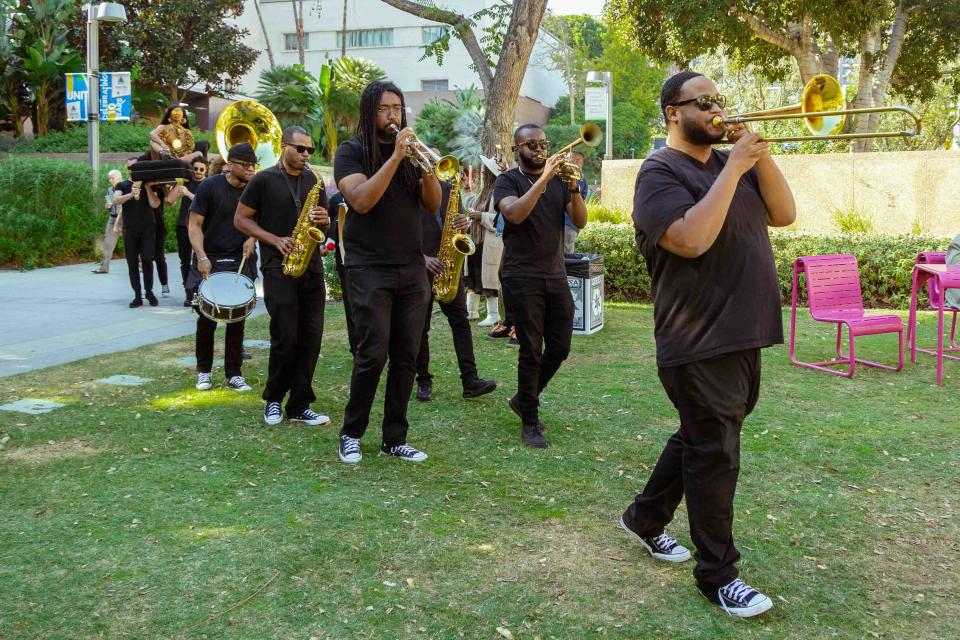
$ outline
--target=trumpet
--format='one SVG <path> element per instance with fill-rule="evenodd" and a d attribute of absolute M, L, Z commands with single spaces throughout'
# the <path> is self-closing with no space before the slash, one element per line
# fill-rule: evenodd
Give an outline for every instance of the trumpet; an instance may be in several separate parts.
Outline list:
<path fill-rule="evenodd" d="M 838 81 L 830 75 L 819 74 L 806 83 L 800 102 L 794 105 L 747 113 L 725 118 L 716 115 L 712 120 L 713 126 L 726 128 L 730 126 L 747 122 L 761 122 L 801 118 L 812 135 L 763 138 L 768 142 L 784 142 L 822 140 L 836 140 L 868 138 L 914 137 L 919 135 L 922 126 L 920 118 L 907 106 L 899 106 L 845 109 L 846 101 Z M 898 112 L 913 121 L 913 131 L 906 130 L 882 132 L 842 133 L 847 116 L 862 114 Z M 724 139 L 717 144 L 731 144 L 730 140 Z"/>
<path fill-rule="evenodd" d="M 458 159 L 451 155 L 440 156 L 434 152 L 414 135 L 414 141 L 406 146 L 406 156 L 413 165 L 428 173 L 434 173 L 441 180 L 450 181 L 458 174 L 460 166 Z M 394 134 L 399 134 L 400 130 L 397 126 L 391 123 L 388 127 Z"/>
<path fill-rule="evenodd" d="M 580 127 L 579 136 L 577 139 L 561 148 L 554 153 L 561 153 L 569 150 L 581 143 L 589 147 L 594 147 L 600 144 L 604 134 L 598 125 L 591 123 L 586 123 Z M 578 180 L 582 179 L 582 171 L 579 166 L 571 162 L 565 162 L 557 169 L 557 175 L 564 180 Z"/>

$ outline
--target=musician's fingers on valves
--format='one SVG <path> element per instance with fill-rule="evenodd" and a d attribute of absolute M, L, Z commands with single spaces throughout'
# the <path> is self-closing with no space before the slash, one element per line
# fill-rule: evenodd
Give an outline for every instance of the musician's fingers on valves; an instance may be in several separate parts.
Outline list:
<path fill-rule="evenodd" d="M 468 220 L 465 215 L 460 214 L 456 214 L 452 220 L 452 224 L 453 228 L 459 231 L 465 231 L 469 228 L 469 224 Z"/>
<path fill-rule="evenodd" d="M 285 256 L 289 255 L 294 249 L 294 243 L 291 237 L 277 237 L 275 242 L 273 244 L 282 255 Z"/>
<path fill-rule="evenodd" d="M 325 227 L 330 224 L 330 219 L 329 214 L 326 208 L 320 206 L 312 207 L 311 214 L 311 219 L 315 225 Z"/>

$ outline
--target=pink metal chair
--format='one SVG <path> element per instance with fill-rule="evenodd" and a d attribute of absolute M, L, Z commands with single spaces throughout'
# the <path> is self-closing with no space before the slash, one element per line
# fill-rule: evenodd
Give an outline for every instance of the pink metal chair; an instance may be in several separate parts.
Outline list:
<path fill-rule="evenodd" d="M 945 313 L 952 312 L 952 320 L 949 338 L 950 349 L 944 349 L 944 357 L 949 359 L 960 360 L 960 357 L 950 355 L 946 353 L 960 351 L 960 347 L 956 342 L 956 332 L 960 310 L 947 305 L 943 307 Z M 937 280 L 932 278 L 927 280 L 927 295 L 931 310 L 937 311 L 945 304 L 942 293 L 939 289 Z M 916 258 L 915 264 L 945 264 L 946 258 L 946 252 L 920 252 Z M 915 338 L 908 326 L 907 347 L 911 347 Z M 917 346 L 917 351 L 929 354 L 936 355 L 936 349 L 921 348 Z"/>
<path fill-rule="evenodd" d="M 857 262 L 855 256 L 847 254 L 834 255 L 808 256 L 799 257 L 794 261 L 790 342 L 789 346 L 790 360 L 794 364 L 849 378 L 854 375 L 857 363 L 899 372 L 904 367 L 904 342 L 903 323 L 899 316 L 891 314 L 866 316 L 864 310 Z M 805 273 L 809 307 L 812 318 L 820 322 L 835 323 L 837 327 L 836 350 L 837 358 L 818 362 L 804 362 L 796 359 L 796 324 L 800 273 Z M 856 358 L 855 353 L 855 337 L 882 333 L 897 333 L 899 338 L 898 363 L 896 367 Z M 849 354 L 844 354 L 842 348 L 842 333 L 845 325 L 849 335 Z M 836 370 L 827 367 L 844 364 L 848 365 L 848 371 Z"/>

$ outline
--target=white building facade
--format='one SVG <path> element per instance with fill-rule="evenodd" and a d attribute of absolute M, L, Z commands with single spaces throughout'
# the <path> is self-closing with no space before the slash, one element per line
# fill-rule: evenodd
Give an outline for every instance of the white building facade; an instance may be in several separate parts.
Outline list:
<path fill-rule="evenodd" d="M 316 74 L 324 63 L 340 56 L 343 33 L 343 14 L 346 5 L 346 56 L 366 59 L 383 69 L 389 79 L 401 87 L 410 111 L 408 118 L 413 122 L 422 105 L 432 98 L 453 98 L 457 91 L 474 86 L 482 96 L 482 87 L 466 48 L 455 38 L 451 38 L 449 51 L 445 53 L 442 66 L 434 58 L 422 59 L 425 45 L 442 35 L 445 25 L 420 18 L 394 8 L 378 0 L 304 0 L 303 9 L 305 67 Z M 259 0 L 265 29 L 261 28 L 253 0 L 246 0 L 246 9 L 236 23 L 250 32 L 246 44 L 262 52 L 255 64 L 239 82 L 238 93 L 250 96 L 256 95 L 260 72 L 269 67 L 265 38 L 269 39 L 276 65 L 299 64 L 293 2 L 289 0 Z M 545 123 L 557 100 L 567 92 L 560 72 L 546 68 L 547 48 L 557 45 L 551 35 L 542 29 L 522 84 L 515 118 L 517 122 Z M 470 16 L 499 0 L 450 0 L 437 5 Z M 483 24 L 482 20 L 476 30 L 478 38 Z"/>

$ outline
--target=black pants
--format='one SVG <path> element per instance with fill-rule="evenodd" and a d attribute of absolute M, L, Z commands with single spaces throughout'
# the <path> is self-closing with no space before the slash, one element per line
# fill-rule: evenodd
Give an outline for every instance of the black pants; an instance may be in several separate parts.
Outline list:
<path fill-rule="evenodd" d="M 391 446 L 404 444 L 409 426 L 406 414 L 416 371 L 416 360 L 430 297 L 430 289 L 424 264 L 413 264 L 401 266 L 377 267 L 353 267 L 345 270 L 357 347 L 351 379 L 350 396 L 345 410 L 343 433 L 356 438 L 362 437 L 367 427 L 380 376 L 388 357 L 390 361 L 386 383 L 384 413 L 382 428 L 384 445 Z"/>
<path fill-rule="evenodd" d="M 155 239 L 156 229 L 153 225 L 129 228 L 124 224 L 123 233 L 124 243 L 129 279 L 136 298 L 142 298 L 143 293 L 152 293 L 153 283 L 153 264 L 155 248 Z M 141 266 L 143 275 L 143 292 L 141 290 L 140 271 Z"/>
<path fill-rule="evenodd" d="M 156 226 L 154 258 L 157 266 L 157 273 L 161 286 L 168 286 L 168 273 L 165 255 L 165 244 L 167 236 L 167 230 L 165 226 L 162 222 L 158 222 Z"/>
<path fill-rule="evenodd" d="M 202 315 L 198 315 L 196 332 L 195 349 L 198 373 L 208 373 L 212 372 L 214 349 L 214 338 L 218 323 L 211 320 Z M 245 328 L 245 321 L 226 324 L 225 335 L 224 363 L 225 375 L 228 380 L 232 377 L 242 375 L 242 350 Z"/>
<path fill-rule="evenodd" d="M 691 537 L 696 547 L 694 575 L 702 591 L 714 591 L 739 576 L 735 565 L 740 556 L 734 544 L 732 532 L 734 499 L 739 471 L 740 434 L 743 421 L 757 403 L 760 383 L 760 350 L 753 349 L 727 354 L 677 367 L 659 368 L 659 377 L 680 418 L 680 428 L 669 439 L 643 491 L 624 514 L 625 521 L 643 537 L 658 535 L 671 520 L 681 498 L 685 497 Z"/>
<path fill-rule="evenodd" d="M 357 351 L 354 324 L 349 302 L 349 291 L 346 282 L 345 268 L 339 250 L 339 246 L 335 250 L 335 266 L 339 279 L 341 287 L 341 294 L 345 317 L 349 348 L 351 355 L 355 356 Z"/>
<path fill-rule="evenodd" d="M 188 228 L 184 226 L 176 226 L 176 237 L 181 276 L 187 300 L 192 300 L 194 292 L 187 290 L 187 282 L 191 267 L 192 246 L 189 239 Z"/>
<path fill-rule="evenodd" d="M 477 370 L 472 339 L 472 334 L 467 314 L 465 290 L 461 279 L 456 297 L 449 303 L 439 302 L 440 309 L 447 319 L 453 335 L 453 340 L 462 382 L 465 385 L 477 378 Z M 431 327 L 432 305 L 435 295 L 433 294 L 431 281 L 430 301 L 427 307 L 427 312 L 416 362 L 417 372 L 416 380 L 419 384 L 432 382 L 433 377 L 429 371 L 430 348 L 429 343 L 429 332 Z"/>
<path fill-rule="evenodd" d="M 574 305 L 571 293 L 565 278 L 554 279 L 509 277 L 502 280 L 504 296 L 508 301 L 508 311 L 512 314 L 519 345 L 518 370 L 518 401 L 524 424 L 535 424 L 538 420 L 539 395 L 545 388 L 569 353 L 573 327 Z"/>
<path fill-rule="evenodd" d="M 311 385 L 322 341 L 326 291 L 322 273 L 307 272 L 298 279 L 283 275 L 282 270 L 278 267 L 263 269 L 264 287 L 264 301 L 270 317 L 270 351 L 268 367 L 268 377 L 262 398 L 268 402 L 281 402 L 289 391 L 286 409 L 287 415 L 294 415 L 309 407 L 316 399 Z"/>

